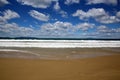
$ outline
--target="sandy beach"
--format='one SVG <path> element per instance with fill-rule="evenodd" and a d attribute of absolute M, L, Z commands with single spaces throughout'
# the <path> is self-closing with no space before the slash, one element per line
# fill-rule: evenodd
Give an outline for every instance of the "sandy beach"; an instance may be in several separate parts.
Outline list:
<path fill-rule="evenodd" d="M 109 49 L 113 51 L 111 51 L 107 50 L 106 53 L 114 53 L 111 55 L 107 55 L 101 56 L 91 57 L 68 59 L 63 58 L 63 59 L 43 59 L 36 58 L 36 59 L 27 58 L 9 57 L 11 58 L 5 57 L 1 57 L 0 60 L 0 80 L 120 80 L 120 55 L 117 53 L 120 53 L 118 49 Z M 66 52 L 66 51 L 68 52 L 75 51 L 80 54 L 83 54 L 79 51 L 81 51 L 85 54 L 87 54 L 88 51 L 90 55 L 93 51 L 94 53 L 94 54 L 100 51 L 101 51 L 101 54 L 104 50 L 105 53 L 105 50 L 97 49 L 87 49 L 87 52 L 86 49 L 72 49 L 72 50 L 67 49 L 58 51 L 59 50 L 55 49 L 46 49 L 49 51 L 47 51 L 43 49 L 42 50 L 40 49 L 43 54 L 44 51 L 46 55 L 49 52 L 57 51 L 60 53 L 63 52 L 67 53 Z M 3 51 L 1 51 L 0 53 L 6 53 Z M 7 53 L 12 53 L 14 52 L 5 52 Z M 38 49 L 34 50 L 37 51 L 37 50 Z M 67 54 L 65 54 L 65 55 L 69 55 Z M 61 58 L 63 56 L 59 57 Z"/>
<path fill-rule="evenodd" d="M 120 80 L 120 0 L 0 0 L 0 80 Z"/>

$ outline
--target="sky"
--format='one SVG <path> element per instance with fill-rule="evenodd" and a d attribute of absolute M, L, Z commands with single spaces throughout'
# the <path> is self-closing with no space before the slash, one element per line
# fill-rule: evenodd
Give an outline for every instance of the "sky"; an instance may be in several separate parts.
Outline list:
<path fill-rule="evenodd" d="M 120 0 L 0 0 L 0 37 L 28 37 L 47 38 L 105 38 L 120 39 Z"/>

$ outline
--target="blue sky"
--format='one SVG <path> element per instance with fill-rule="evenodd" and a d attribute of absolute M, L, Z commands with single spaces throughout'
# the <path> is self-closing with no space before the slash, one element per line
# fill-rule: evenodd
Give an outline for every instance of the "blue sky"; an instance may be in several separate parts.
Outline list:
<path fill-rule="evenodd" d="M 0 37 L 29 37 L 48 38 L 120 38 L 120 0 L 0 0 Z"/>

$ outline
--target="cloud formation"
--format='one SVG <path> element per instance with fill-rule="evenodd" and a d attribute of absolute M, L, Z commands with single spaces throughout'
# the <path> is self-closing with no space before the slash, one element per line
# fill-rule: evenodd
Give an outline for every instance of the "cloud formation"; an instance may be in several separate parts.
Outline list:
<path fill-rule="evenodd" d="M 4 14 L 3 18 L 7 20 L 15 18 L 19 18 L 20 17 L 19 14 L 14 11 L 8 9 L 7 11 L 6 9 L 4 13 L 3 11 L 3 16 Z"/>
<path fill-rule="evenodd" d="M 118 0 L 86 0 L 88 5 L 95 4 L 101 4 L 101 3 L 109 5 L 117 5 L 118 4 Z"/>
<path fill-rule="evenodd" d="M 67 22 L 64 22 L 58 21 L 54 23 L 48 23 L 41 26 L 41 31 L 46 34 L 53 35 L 62 35 L 60 36 L 66 35 L 70 33 L 73 27 L 71 23 Z"/>
<path fill-rule="evenodd" d="M 104 25 L 102 25 L 97 28 L 98 32 L 107 33 L 120 33 L 120 28 L 110 28 Z"/>
<path fill-rule="evenodd" d="M 93 18 L 97 21 L 101 23 L 107 24 L 111 23 L 115 23 L 120 22 L 120 20 L 117 16 L 120 16 L 119 15 L 119 13 L 116 14 L 118 15 L 116 16 L 111 16 L 107 13 L 109 12 L 107 12 L 102 8 L 93 8 L 91 9 L 90 9 L 86 12 L 82 10 L 77 10 L 74 14 L 73 12 L 72 16 L 77 17 L 78 15 L 79 19 L 83 20 L 86 19 Z"/>
<path fill-rule="evenodd" d="M 1 24 L 0 27 L 0 36 L 4 36 L 2 37 L 6 36 L 9 37 L 17 37 L 20 36 L 18 37 L 23 36 L 29 36 L 33 34 L 34 30 L 32 28 L 19 26 L 18 24 L 14 23 L 4 23 L 6 24 Z"/>
<path fill-rule="evenodd" d="M 6 0 L 0 0 L 0 6 L 7 5 L 5 4 L 9 4 L 10 3 Z"/>
<path fill-rule="evenodd" d="M 56 3 L 53 8 L 57 11 L 61 9 L 59 3 L 60 2 L 56 2 Z"/>
<path fill-rule="evenodd" d="M 44 9 L 49 7 L 52 3 L 53 2 L 59 1 L 57 0 L 16 0 L 23 5 L 26 5 L 31 6 L 37 8 L 43 8 Z"/>
<path fill-rule="evenodd" d="M 81 1 L 79 0 L 66 0 L 64 3 L 67 5 L 72 5 L 70 4 L 78 3 Z"/>
<path fill-rule="evenodd" d="M 59 37 L 64 36 L 68 37 L 66 36 L 70 36 L 74 34 L 76 33 L 74 32 L 81 31 L 86 31 L 91 28 L 95 27 L 95 26 L 94 24 L 86 23 L 80 23 L 76 25 L 71 24 L 73 23 L 67 22 L 57 21 L 53 23 L 46 23 L 40 26 L 39 30 L 38 28 L 37 30 L 31 27 L 27 27 L 19 26 L 18 24 L 14 23 L 8 23 L 0 24 L 0 36 L 6 36 L 6 35 L 8 36 L 16 37 L 27 36 L 32 37 L 32 36 L 36 37 L 35 36 L 37 37 L 42 36 L 54 36 L 56 37 L 61 36 Z M 7 34 L 5 35 L 1 35 L 3 34 Z"/>
<path fill-rule="evenodd" d="M 8 23 L 0 24 L 0 36 L 3 37 L 40 37 L 38 38 L 43 37 L 67 37 L 65 38 L 70 37 L 79 37 L 77 38 L 82 37 L 103 37 L 104 39 L 104 37 L 108 38 L 106 37 L 111 38 L 119 38 L 119 36 L 117 36 L 120 32 L 120 28 L 110 28 L 104 25 L 98 26 L 94 25 L 96 24 L 88 23 L 81 23 L 74 25 L 72 23 L 68 22 L 57 21 L 53 23 L 46 23 L 42 25 L 41 24 L 39 29 L 35 29 L 31 27 L 27 26 L 19 26 L 18 24 L 11 22 L 13 23 Z M 93 33 L 93 31 L 90 33 L 87 31 L 91 29 L 96 29 Z"/>
<path fill-rule="evenodd" d="M 60 6 L 59 3 L 60 2 L 56 2 L 53 8 L 54 8 L 55 11 L 62 15 L 62 17 L 67 17 L 67 12 L 63 11 Z"/>
<path fill-rule="evenodd" d="M 116 14 L 117 18 L 119 18 L 120 20 L 120 12 L 119 10 Z"/>
<path fill-rule="evenodd" d="M 29 12 L 30 16 L 31 16 L 36 19 L 42 21 L 48 21 L 49 19 L 49 15 L 46 15 L 42 13 L 35 10 L 32 10 Z"/>
<path fill-rule="evenodd" d="M 79 37 L 77 38 L 84 37 L 91 37 L 91 38 L 95 37 L 99 38 L 102 37 L 106 38 L 107 37 L 111 37 L 120 38 L 119 33 L 120 35 L 120 25 L 119 27 L 120 21 L 120 14 L 119 5 L 117 5 L 119 0 L 84 0 L 86 1 L 78 0 L 14 0 L 9 2 L 9 0 L 0 0 L 0 36 L 10 36 L 20 37 L 24 36 L 33 37 L 62 37 L 70 37 L 68 36 L 75 37 Z M 23 13 L 20 11 L 24 11 L 24 13 Z M 6 4 L 10 4 L 11 5 L 6 5 Z M 18 14 L 19 12 L 20 14 L 20 15 Z M 79 17 L 77 18 L 74 17 Z"/>
<path fill-rule="evenodd" d="M 91 28 L 94 28 L 95 26 L 95 24 L 88 23 L 84 22 L 86 23 L 77 24 L 76 27 L 77 30 L 81 30 L 86 31 Z"/>
<path fill-rule="evenodd" d="M 4 16 L 0 16 L 0 24 L 1 24 L 8 21 L 8 20 L 16 18 L 20 18 L 20 15 L 14 11 L 13 11 L 9 9 L 7 10 L 6 10 L 3 12 L 0 13 Z"/>

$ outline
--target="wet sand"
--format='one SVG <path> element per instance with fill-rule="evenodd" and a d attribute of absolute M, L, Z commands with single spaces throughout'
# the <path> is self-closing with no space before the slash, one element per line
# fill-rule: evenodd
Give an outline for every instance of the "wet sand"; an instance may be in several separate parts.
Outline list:
<path fill-rule="evenodd" d="M 70 59 L 74 59 L 87 58 L 99 56 L 111 55 L 115 55 L 120 53 L 120 49 L 118 48 L 0 48 L 0 58 L 20 58 L 35 59 L 50 59 L 54 60 L 58 59 L 56 60 Z"/>
<path fill-rule="evenodd" d="M 1 57 L 0 60 L 0 80 L 120 80 L 120 57 L 119 53 L 120 53 L 118 49 L 107 49 L 103 52 L 113 54 L 112 55 L 108 55 L 92 57 L 81 58 L 71 59 L 57 59 L 59 60 L 53 59 L 41 59 L 35 58 L 37 59 L 15 58 Z M 89 49 L 87 51 L 83 49 L 82 48 L 82 52 L 85 54 L 89 54 L 87 53 L 88 51 L 91 55 L 92 52 L 98 53 L 100 49 Z M 51 49 L 45 52 L 47 52 L 46 54 L 50 52 L 51 50 Z M 2 50 L 1 53 L 3 53 Z M 81 54 L 83 54 L 82 53 L 78 53 Z M 11 52 L 6 52 L 9 53 Z M 77 52 L 77 50 L 75 51 Z M 100 51 L 102 52 L 104 51 Z M 78 51 L 79 52 L 79 49 Z"/>

